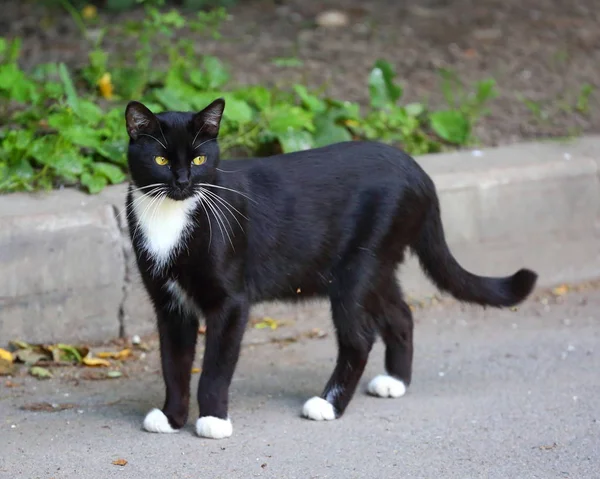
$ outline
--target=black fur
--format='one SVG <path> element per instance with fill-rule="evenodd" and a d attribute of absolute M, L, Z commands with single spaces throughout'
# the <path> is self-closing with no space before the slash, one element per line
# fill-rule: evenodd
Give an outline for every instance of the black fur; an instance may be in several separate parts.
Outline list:
<path fill-rule="evenodd" d="M 236 366 L 250 306 L 260 301 L 281 299 L 295 301 L 315 297 L 329 297 L 338 343 L 337 365 L 321 396 L 333 404 L 337 416 L 342 415 L 358 384 L 377 333 L 386 344 L 385 362 L 388 373 L 408 385 L 411 380 L 413 319 L 394 274 L 409 248 L 417 254 L 425 271 L 438 287 L 463 301 L 499 307 L 516 305 L 528 296 L 536 283 L 536 273 L 524 269 L 507 278 L 479 277 L 464 270 L 452 256 L 445 241 L 436 191 L 432 180 L 411 157 L 396 148 L 373 142 L 349 142 L 301 152 L 264 158 L 220 162 L 216 137 L 224 103 L 217 101 L 198 114 L 170 112 L 153 116 L 142 104 L 131 102 L 125 115 L 130 136 L 129 163 L 133 184 L 127 199 L 129 226 L 140 272 L 157 314 L 166 397 L 163 409 L 173 428 L 183 427 L 188 414 L 190 372 L 196 344 L 198 318 L 192 311 L 170 307 L 172 299 L 165 287 L 166 280 L 176 280 L 206 318 L 206 347 L 198 393 L 200 416 L 228 417 L 228 389 Z M 194 227 L 185 244 L 165 269 L 157 274 L 136 230 L 137 219 L 131 206 L 133 190 L 157 183 L 165 183 L 170 198 L 180 200 L 193 196 L 199 183 L 206 183 L 230 223 L 219 223 L 209 209 L 199 204 L 193 213 Z M 208 158 L 203 166 L 191 165 L 191 159 L 201 153 Z M 169 157 L 169 166 L 158 166 L 153 159 L 155 155 Z M 221 229 L 228 228 L 230 239 Z"/>

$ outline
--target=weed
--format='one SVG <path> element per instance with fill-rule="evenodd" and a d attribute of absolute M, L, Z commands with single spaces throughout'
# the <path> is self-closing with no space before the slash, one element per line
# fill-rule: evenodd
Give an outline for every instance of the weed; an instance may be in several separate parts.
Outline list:
<path fill-rule="evenodd" d="M 233 152 L 246 156 L 296 151 L 354 139 L 378 140 L 398 145 L 411 154 L 424 154 L 471 143 L 473 124 L 487 111 L 486 103 L 497 95 L 493 80 L 478 82 L 472 92 L 448 71 L 442 73 L 442 88 L 448 102 L 448 109 L 433 111 L 424 103 L 402 104 L 403 90 L 391 65 L 383 60 L 377 61 L 368 77 L 370 108 L 362 111 L 358 104 L 331 98 L 298 84 L 288 89 L 268 88 L 258 85 L 231 87 L 229 69 L 216 57 L 198 54 L 192 43 L 178 32 L 191 28 L 197 35 L 219 36 L 219 27 L 227 15 L 224 8 L 183 16 L 176 10 L 161 12 L 153 2 L 146 2 L 146 16 L 115 31 L 105 26 L 90 48 L 88 63 L 80 70 L 70 72 L 64 64 L 40 64 L 31 72 L 24 72 L 19 65 L 20 40 L 0 39 L 0 126 L 0 192 L 54 188 L 61 185 L 78 185 L 94 194 L 108 185 L 126 180 L 126 135 L 123 123 L 123 107 L 129 99 L 142 100 L 154 111 L 169 110 L 197 111 L 217 97 L 225 97 L 227 107 L 221 130 L 223 155 Z M 131 51 L 109 53 L 103 46 L 104 36 L 120 34 L 129 46 L 135 42 L 135 54 L 132 59 Z M 297 57 L 274 60 L 281 66 L 302 66 Z M 579 104 L 586 109 L 587 92 Z"/>

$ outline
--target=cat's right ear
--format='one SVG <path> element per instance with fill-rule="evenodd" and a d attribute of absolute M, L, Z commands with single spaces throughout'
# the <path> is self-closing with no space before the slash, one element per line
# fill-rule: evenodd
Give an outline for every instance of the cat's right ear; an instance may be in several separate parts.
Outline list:
<path fill-rule="evenodd" d="M 142 103 L 135 101 L 130 101 L 127 106 L 125 112 L 126 125 L 127 131 L 131 139 L 135 140 L 142 134 L 150 134 L 160 128 L 157 117 L 144 105 Z"/>

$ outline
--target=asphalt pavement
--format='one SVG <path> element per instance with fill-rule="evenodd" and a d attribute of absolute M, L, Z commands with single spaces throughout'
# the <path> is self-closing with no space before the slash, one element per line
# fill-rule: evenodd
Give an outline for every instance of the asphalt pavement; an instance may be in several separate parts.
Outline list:
<path fill-rule="evenodd" d="M 298 318 L 291 308 L 286 317 L 296 321 L 273 330 L 251 329 L 232 386 L 230 411 L 234 436 L 223 440 L 200 439 L 194 435 L 195 404 L 188 425 L 177 434 L 163 435 L 142 432 L 141 425 L 146 411 L 163 403 L 163 389 L 154 342 L 149 343 L 153 349 L 130 365 L 124 378 L 109 380 L 88 380 L 82 368 L 62 368 L 53 379 L 42 381 L 25 375 L 0 379 L 0 478 L 52 479 L 73 478 L 276 478 L 280 479 L 349 478 L 511 478 L 600 478 L 600 290 L 591 289 L 555 297 L 551 295 L 531 300 L 515 311 L 486 310 L 454 304 L 439 304 L 416 310 L 416 344 L 413 383 L 404 397 L 397 399 L 374 398 L 364 394 L 368 380 L 382 371 L 383 347 L 378 341 L 357 394 L 342 419 L 329 422 L 314 422 L 299 417 L 304 400 L 320 393 L 335 363 L 335 342 L 325 307 Z M 39 401 L 70 408 L 60 411 L 31 411 L 26 408 Z"/>

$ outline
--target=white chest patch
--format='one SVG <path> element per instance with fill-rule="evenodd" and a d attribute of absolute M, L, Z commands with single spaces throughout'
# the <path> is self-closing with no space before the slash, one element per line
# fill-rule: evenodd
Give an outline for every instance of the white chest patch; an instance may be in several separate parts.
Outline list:
<path fill-rule="evenodd" d="M 155 262 L 155 271 L 159 271 L 167 265 L 184 243 L 193 221 L 191 215 L 198 202 L 198 198 L 193 197 L 183 201 L 176 201 L 168 198 L 158 199 L 154 197 L 138 193 L 133 196 L 133 206 L 137 221 L 137 228 L 136 235 L 141 233 L 143 240 L 143 246 Z"/>

